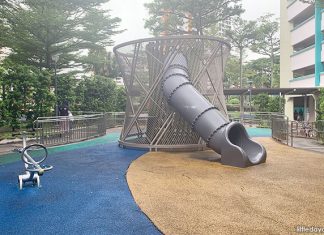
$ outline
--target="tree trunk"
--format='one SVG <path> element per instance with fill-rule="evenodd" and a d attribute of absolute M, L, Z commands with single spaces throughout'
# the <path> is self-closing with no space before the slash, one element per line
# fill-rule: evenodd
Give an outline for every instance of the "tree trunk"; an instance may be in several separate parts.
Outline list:
<path fill-rule="evenodd" d="M 243 48 L 239 48 L 240 52 L 240 56 L 239 60 L 240 64 L 240 88 L 243 88 Z M 241 123 L 243 123 L 244 109 L 244 97 L 242 94 L 240 97 L 240 119 Z"/>
<path fill-rule="evenodd" d="M 270 57 L 271 63 L 271 71 L 270 84 L 270 88 L 274 87 L 273 86 L 273 82 L 274 72 L 274 58 L 273 49 L 271 53 L 271 59 Z"/>
<path fill-rule="evenodd" d="M 240 64 L 240 88 L 243 88 L 243 48 L 238 49 L 240 50 L 240 56 L 239 60 Z"/>

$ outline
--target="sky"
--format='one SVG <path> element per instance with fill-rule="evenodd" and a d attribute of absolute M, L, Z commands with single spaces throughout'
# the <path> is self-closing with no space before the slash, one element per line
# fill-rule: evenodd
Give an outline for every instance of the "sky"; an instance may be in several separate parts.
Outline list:
<path fill-rule="evenodd" d="M 111 15 L 114 17 L 118 17 L 122 19 L 122 21 L 120 25 L 120 29 L 126 29 L 126 31 L 118 35 L 116 35 L 112 38 L 115 42 L 115 45 L 125 42 L 142 38 L 151 37 L 151 36 L 148 30 L 144 29 L 144 19 L 148 17 L 148 13 L 145 7 L 144 8 L 144 3 L 150 2 L 152 0 L 110 0 L 107 6 L 111 11 Z M 242 17 L 248 20 L 254 20 L 263 15 L 269 13 L 273 13 L 278 19 L 280 14 L 280 0 L 242 0 L 242 5 L 245 12 Z"/>

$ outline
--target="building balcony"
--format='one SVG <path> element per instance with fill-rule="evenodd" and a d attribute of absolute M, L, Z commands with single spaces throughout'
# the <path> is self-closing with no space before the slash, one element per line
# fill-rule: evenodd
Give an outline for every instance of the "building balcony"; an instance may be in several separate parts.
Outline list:
<path fill-rule="evenodd" d="M 306 88 L 315 87 L 315 75 L 313 74 L 305 76 L 296 78 L 295 78 L 289 81 L 289 83 L 290 87 L 299 88 Z M 324 87 L 324 72 L 321 73 L 321 78 L 320 87 Z"/>
<path fill-rule="evenodd" d="M 313 15 L 312 17 L 303 22 L 295 27 L 295 28 L 291 30 L 291 35 L 292 45 L 295 45 L 302 42 L 307 39 L 314 37 L 315 33 L 315 18 Z M 322 30 L 324 30 L 324 12 L 322 12 Z"/>
<path fill-rule="evenodd" d="M 311 4 L 301 2 L 297 0 L 289 2 L 287 7 L 288 13 L 288 21 L 292 21 L 296 18 L 301 16 L 305 11 L 307 8 L 311 7 Z"/>
<path fill-rule="evenodd" d="M 315 64 L 315 47 L 314 45 L 310 47 L 309 47 L 295 53 L 291 56 L 291 65 L 292 71 L 294 71 L 311 66 Z M 322 63 L 324 60 L 324 45 L 322 41 Z"/>

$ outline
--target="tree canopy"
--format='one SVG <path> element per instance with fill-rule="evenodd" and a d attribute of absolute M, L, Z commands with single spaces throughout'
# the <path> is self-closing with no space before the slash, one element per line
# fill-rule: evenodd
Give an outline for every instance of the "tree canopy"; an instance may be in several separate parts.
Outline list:
<path fill-rule="evenodd" d="M 233 28 L 225 31 L 225 35 L 230 41 L 235 48 L 238 49 L 239 53 L 240 69 L 240 87 L 242 87 L 243 79 L 243 56 L 244 50 L 250 47 L 254 41 L 256 37 L 256 32 L 255 30 L 256 26 L 256 22 L 254 21 L 250 21 L 244 20 L 238 17 L 233 20 Z"/>
<path fill-rule="evenodd" d="M 115 82 L 108 78 L 100 76 L 96 76 L 92 78 L 86 78 L 78 84 L 78 85 L 75 89 L 75 91 L 78 95 L 75 102 L 74 108 L 75 110 L 90 111 L 103 112 L 124 111 L 125 109 L 126 97 L 124 89 L 116 86 Z"/>
<path fill-rule="evenodd" d="M 126 96 L 124 87 L 117 87 L 115 83 L 110 79 L 106 77 L 96 76 L 88 78 L 78 81 L 73 77 L 65 75 L 59 75 L 57 78 L 57 96 L 56 98 L 52 89 L 53 85 L 53 76 L 45 69 L 40 70 L 33 66 L 22 65 L 14 63 L 7 58 L 0 67 L 0 126 L 10 126 L 14 129 L 19 127 L 21 117 L 26 117 L 28 123 L 30 123 L 38 117 L 45 116 L 50 116 L 54 114 L 54 108 L 56 103 L 60 105 L 64 104 L 68 104 L 70 110 L 77 111 L 111 112 L 124 111 L 126 103 Z"/>
<path fill-rule="evenodd" d="M 10 61 L 6 61 L 3 65 L 0 66 L 0 79 L 1 91 L 0 114 L 1 121 L 0 125 L 9 125 L 14 129 L 19 127 L 19 119 L 23 116 L 30 120 L 40 116 L 45 116 L 50 114 L 55 102 L 55 98 L 50 89 L 51 83 L 51 75 L 45 70 L 41 71 L 31 66 L 15 64 Z"/>
<path fill-rule="evenodd" d="M 247 80 L 251 81 L 254 87 L 259 88 L 263 88 L 268 87 L 266 88 L 275 87 L 279 87 L 280 74 L 279 70 L 280 64 L 279 60 L 279 56 L 276 56 L 273 65 L 270 58 L 261 58 L 254 60 L 248 62 L 244 67 L 244 76 Z"/>
<path fill-rule="evenodd" d="M 41 68 L 50 68 L 52 65 L 52 55 L 60 55 L 58 66 L 60 68 L 74 68 L 85 63 L 83 54 L 89 50 L 100 50 L 112 44 L 111 36 L 119 32 L 117 29 L 121 19 L 115 17 L 111 17 L 108 11 L 100 6 L 108 0 L 72 0 L 68 1 L 62 0 L 26 0 L 21 4 L 16 4 L 17 1 L 6 1 L 8 5 L 2 5 L 0 9 L 0 17 L 4 30 L 0 38 L 2 46 L 11 48 L 13 52 L 11 55 L 12 60 Z"/>
<path fill-rule="evenodd" d="M 274 86 L 273 85 L 274 75 L 274 62 L 275 58 L 279 53 L 280 46 L 279 29 L 279 22 L 276 20 L 272 20 L 273 16 L 272 14 L 268 14 L 268 15 L 263 16 L 258 19 L 259 24 L 256 31 L 257 32 L 257 36 L 251 48 L 254 52 L 264 55 L 270 58 L 271 65 L 270 80 L 270 87 Z"/>
<path fill-rule="evenodd" d="M 145 26 L 147 28 L 156 35 L 166 32 L 168 34 L 182 34 L 191 33 L 183 27 L 186 24 L 192 25 L 192 33 L 194 34 L 203 35 L 205 30 L 214 25 L 218 22 L 223 21 L 233 16 L 240 15 L 243 11 L 241 4 L 241 0 L 154 0 L 153 2 L 145 4 L 146 7 L 149 11 L 149 17 L 146 21 Z"/>

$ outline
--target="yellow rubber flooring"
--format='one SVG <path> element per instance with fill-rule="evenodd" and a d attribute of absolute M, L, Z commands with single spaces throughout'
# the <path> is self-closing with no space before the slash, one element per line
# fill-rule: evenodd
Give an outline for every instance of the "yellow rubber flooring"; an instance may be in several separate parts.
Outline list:
<path fill-rule="evenodd" d="M 296 226 L 324 226 L 324 155 L 317 153 L 296 149 L 280 144 L 269 138 L 254 138 L 264 145 L 268 154 L 267 163 L 243 169 L 221 165 L 218 155 L 212 151 L 181 153 L 149 152 L 132 163 L 127 174 L 128 183 L 136 202 L 144 212 L 163 233 L 168 234 L 290 234 L 296 232 Z"/>

